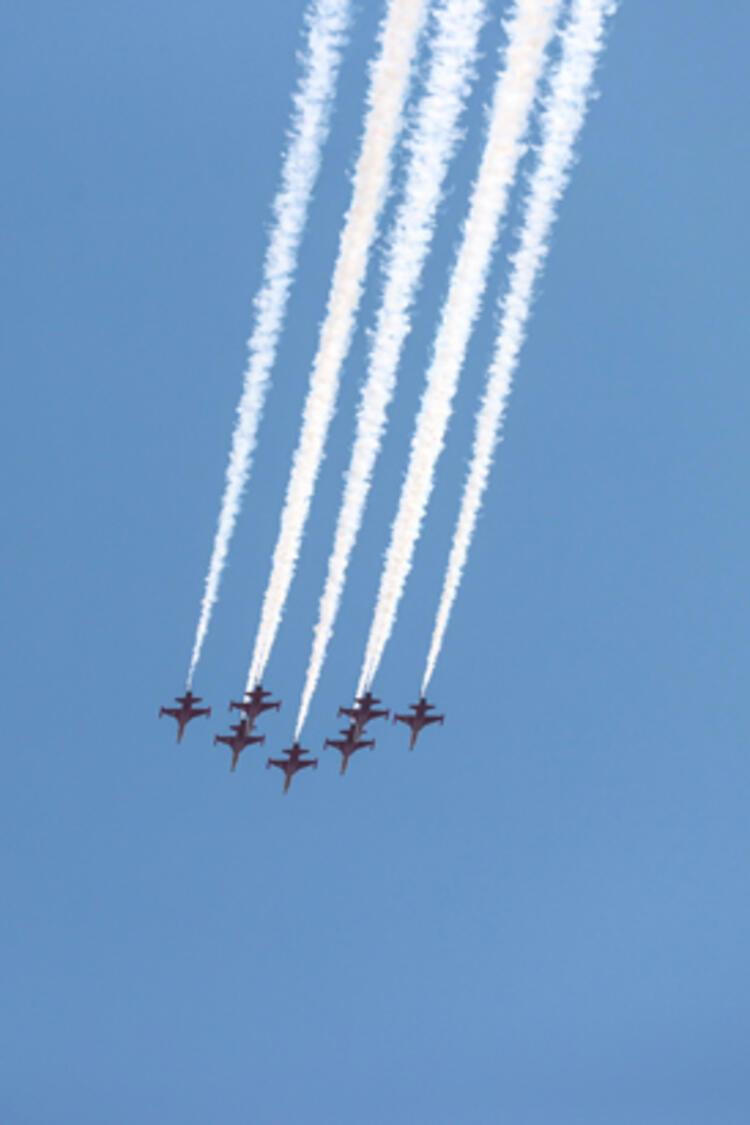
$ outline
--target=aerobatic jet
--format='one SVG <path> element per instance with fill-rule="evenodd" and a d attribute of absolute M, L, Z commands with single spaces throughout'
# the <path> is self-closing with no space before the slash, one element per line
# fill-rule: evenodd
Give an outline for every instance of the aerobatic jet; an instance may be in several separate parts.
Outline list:
<path fill-rule="evenodd" d="M 390 711 L 385 709 L 377 710 L 376 705 L 381 701 L 375 697 L 368 690 L 364 695 L 356 698 L 354 707 L 339 707 L 338 716 L 344 715 L 352 719 L 358 738 L 362 733 L 367 723 L 374 719 L 381 718 L 388 718 Z"/>
<path fill-rule="evenodd" d="M 283 791 L 285 794 L 289 789 L 293 776 L 299 771 L 309 767 L 317 768 L 319 759 L 303 759 L 303 755 L 310 751 L 301 747 L 298 741 L 295 741 L 291 747 L 282 751 L 285 757 L 280 759 L 268 758 L 267 763 L 267 768 L 276 767 L 282 770 L 285 776 Z"/>
<path fill-rule="evenodd" d="M 415 714 L 394 714 L 392 723 L 403 722 L 411 728 L 411 736 L 409 746 L 410 750 L 414 748 L 419 734 L 425 727 L 437 723 L 443 724 L 445 715 L 431 715 L 427 713 L 435 709 L 435 705 L 428 703 L 425 698 L 421 697 L 418 703 L 409 706 Z"/>
<path fill-rule="evenodd" d="M 177 742 L 181 742 L 186 725 L 193 719 L 199 716 L 211 716 L 211 707 L 201 708 L 193 706 L 197 703 L 201 702 L 201 698 L 194 695 L 189 689 L 183 697 L 176 697 L 176 702 L 180 704 L 179 708 L 160 707 L 159 716 L 167 715 L 174 718 L 178 723 Z"/>
<path fill-rule="evenodd" d="M 232 725 L 230 729 L 235 733 L 228 735 L 215 735 L 214 740 L 214 745 L 221 744 L 227 745 L 232 751 L 232 763 L 230 769 L 231 773 L 235 770 L 241 753 L 247 746 L 265 743 L 265 735 L 253 736 L 250 732 L 252 728 L 247 719 L 243 719 L 240 723 Z"/>
<path fill-rule="evenodd" d="M 340 731 L 344 738 L 338 739 L 325 739 L 324 749 L 330 746 L 339 750 L 342 756 L 340 771 L 341 775 L 345 774 L 350 756 L 358 750 L 368 747 L 372 749 L 375 745 L 375 740 L 371 739 L 367 740 L 359 738 L 356 725 L 353 721 L 348 729 Z"/>
<path fill-rule="evenodd" d="M 281 701 L 273 702 L 267 699 L 272 693 L 263 689 L 261 685 L 257 685 L 252 691 L 245 692 L 246 699 L 242 702 L 231 700 L 229 706 L 229 710 L 238 710 L 244 713 L 247 720 L 252 728 L 260 715 L 266 711 L 271 710 L 279 711 L 281 707 Z"/>

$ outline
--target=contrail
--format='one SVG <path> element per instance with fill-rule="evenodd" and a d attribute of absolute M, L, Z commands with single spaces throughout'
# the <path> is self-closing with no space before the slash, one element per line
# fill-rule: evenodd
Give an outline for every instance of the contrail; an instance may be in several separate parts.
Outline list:
<path fill-rule="evenodd" d="M 248 343 L 248 356 L 219 515 L 200 610 L 187 679 L 189 689 L 205 642 L 249 472 L 269 381 L 314 184 L 319 171 L 322 149 L 328 133 L 331 105 L 336 86 L 344 37 L 350 17 L 351 0 L 315 0 L 308 9 L 306 46 L 302 59 L 303 72 L 294 97 L 289 143 L 282 167 L 281 184 L 272 206 L 274 221 L 264 263 L 263 281 L 254 301 L 256 323 Z"/>
<path fill-rule="evenodd" d="M 341 366 L 348 351 L 371 248 L 389 182 L 393 150 L 400 131 L 412 65 L 428 0 L 390 0 L 380 34 L 380 51 L 371 73 L 365 129 L 355 172 L 352 199 L 340 239 L 339 250 L 328 299 L 327 309 L 311 374 L 301 430 L 293 460 L 270 575 L 263 602 L 260 623 L 248 677 L 248 688 L 260 681 L 274 643 L 296 563 L 338 391 Z"/>
<path fill-rule="evenodd" d="M 507 30 L 504 64 L 496 84 L 488 135 L 478 175 L 474 185 L 462 239 L 443 309 L 411 446 L 408 468 L 393 525 L 356 695 L 372 683 L 391 632 L 433 485 L 435 468 L 443 446 L 466 349 L 481 304 L 494 247 L 519 162 L 524 151 L 526 130 L 560 5 L 558 0 L 516 0 Z"/>
<path fill-rule="evenodd" d="M 602 44 L 605 18 L 615 8 L 611 0 L 574 0 L 572 13 L 562 37 L 562 55 L 552 77 L 541 120 L 542 144 L 524 205 L 524 222 L 517 250 L 512 258 L 512 271 L 508 291 L 502 303 L 502 315 L 485 394 L 476 419 L 472 458 L 465 486 L 422 683 L 422 694 L 426 693 L 442 644 L 450 615 L 459 587 L 491 468 L 494 449 L 500 438 L 503 418 L 530 313 L 535 283 L 544 265 L 558 204 L 569 179 L 576 141 L 584 122 L 593 75 Z"/>
<path fill-rule="evenodd" d="M 319 612 L 294 737 L 299 738 L 324 662 L 340 603 L 350 559 L 359 532 L 386 424 L 387 411 L 392 398 L 401 351 L 410 327 L 410 313 L 435 229 L 436 215 L 447 170 L 460 136 L 458 122 L 470 87 L 479 34 L 486 10 L 486 0 L 442 0 L 435 17 L 436 26 L 425 90 L 418 106 L 409 145 L 409 158 L 404 195 L 393 224 L 384 269 L 386 281 L 369 356 L 369 373 L 361 394 L 355 440 L 347 473 L 324 590 L 319 603 Z"/>

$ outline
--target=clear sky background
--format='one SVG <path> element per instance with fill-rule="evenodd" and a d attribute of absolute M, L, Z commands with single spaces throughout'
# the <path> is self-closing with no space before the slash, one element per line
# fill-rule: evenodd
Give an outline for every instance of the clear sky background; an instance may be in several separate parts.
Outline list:
<path fill-rule="evenodd" d="M 358 755 L 342 781 L 333 750 L 282 799 L 280 777 L 261 762 L 290 738 L 327 557 L 379 285 L 376 254 L 299 570 L 267 679 L 285 708 L 266 722 L 267 748 L 246 753 L 235 775 L 210 736 L 225 724 L 228 695 L 242 691 L 361 124 L 365 77 L 382 3 L 360 1 L 248 496 L 196 688 L 216 709 L 175 747 L 173 724 L 155 716 L 183 684 L 216 514 L 295 76 L 303 3 L 32 1 L 7 8 L 0 50 L 2 452 L 4 527 L 0 1119 L 10 1125 L 206 1125 L 496 1125 L 745 1125 L 750 1119 L 748 551 L 748 5 L 625 0 L 613 22 L 573 181 L 564 201 L 475 548 L 432 689 L 448 720 L 408 755 L 404 730 L 380 726 L 375 753 Z M 305 735 L 314 750 L 336 729 L 335 710 L 353 692 L 432 334 L 480 146 L 504 6 L 494 1 L 476 87 L 404 361 L 397 405 L 334 642 Z M 469 360 L 413 579 L 375 689 L 400 709 L 417 693 L 503 282 L 505 239 Z"/>

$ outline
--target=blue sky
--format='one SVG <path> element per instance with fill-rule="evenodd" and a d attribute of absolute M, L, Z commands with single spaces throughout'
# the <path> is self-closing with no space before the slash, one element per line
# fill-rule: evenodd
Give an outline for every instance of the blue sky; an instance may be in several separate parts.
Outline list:
<path fill-rule="evenodd" d="M 17 1125 L 177 1122 L 482 1125 L 746 1125 L 750 1111 L 748 982 L 747 423 L 747 12 L 743 5 L 625 1 L 613 22 L 574 176 L 562 208 L 484 514 L 432 690 L 448 721 L 407 755 L 403 731 L 381 728 L 375 753 L 357 756 L 343 782 L 330 753 L 281 800 L 279 783 L 249 751 L 235 775 L 209 741 L 245 676 L 354 156 L 380 3 L 359 4 L 244 514 L 196 687 L 216 708 L 217 723 L 192 725 L 181 748 L 157 708 L 180 689 L 191 647 L 288 115 L 303 4 L 54 4 L 41 0 L 8 12 L 0 50 L 0 137 L 5 158 L 0 273 L 3 297 L 4 713 L 0 1118 Z M 306 739 L 317 750 L 354 686 L 431 338 L 478 152 L 500 36 L 495 4 L 461 151 L 452 171 L 372 502 Z M 417 691 L 494 328 L 491 300 L 475 335 L 415 572 L 376 687 L 388 704 L 403 707 Z M 296 582 L 267 676 L 285 709 L 265 724 L 273 750 L 291 735 L 379 286 L 376 254 Z M 502 292 L 503 252 L 493 272 L 492 295 Z"/>

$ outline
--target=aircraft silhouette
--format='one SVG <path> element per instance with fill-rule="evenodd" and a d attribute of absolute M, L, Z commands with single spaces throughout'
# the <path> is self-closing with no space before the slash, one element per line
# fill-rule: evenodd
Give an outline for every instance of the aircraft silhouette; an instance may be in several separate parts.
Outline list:
<path fill-rule="evenodd" d="M 259 715 L 267 711 L 272 710 L 280 711 L 281 701 L 272 702 L 264 697 L 270 696 L 271 692 L 264 690 L 260 684 L 245 693 L 246 699 L 242 702 L 231 700 L 229 704 L 229 710 L 237 710 L 243 712 L 252 729 Z"/>
<path fill-rule="evenodd" d="M 353 722 L 347 729 L 341 731 L 343 739 L 325 739 L 324 749 L 330 746 L 339 750 L 342 756 L 340 771 L 341 776 L 346 773 L 350 756 L 358 750 L 366 747 L 373 748 L 376 740 L 371 739 L 367 740 L 358 738 L 357 725 Z"/>
<path fill-rule="evenodd" d="M 443 724 L 445 715 L 429 715 L 428 712 L 435 709 L 435 705 L 428 703 L 424 697 L 420 697 L 419 703 L 409 705 L 414 714 L 394 714 L 392 723 L 402 722 L 411 728 L 411 736 L 409 746 L 410 750 L 414 748 L 419 734 L 423 729 L 429 725 L 437 723 Z"/>
<path fill-rule="evenodd" d="M 181 742 L 187 723 L 199 716 L 211 716 L 211 707 L 203 708 L 195 707 L 194 704 L 201 702 L 201 698 L 194 695 L 189 689 L 183 697 L 176 697 L 176 702 L 180 704 L 180 708 L 161 707 L 159 713 L 160 719 L 164 714 L 176 719 L 178 725 L 177 742 Z"/>
<path fill-rule="evenodd" d="M 357 738 L 361 735 L 367 723 L 376 718 L 387 718 L 390 713 L 387 709 L 377 710 L 376 705 L 381 701 L 375 697 L 368 690 L 364 695 L 356 698 L 354 707 L 339 707 L 338 716 L 344 715 L 352 719 L 356 730 Z"/>
<path fill-rule="evenodd" d="M 282 751 L 286 757 L 280 759 L 268 758 L 267 763 L 267 768 L 276 767 L 282 770 L 285 776 L 283 792 L 288 792 L 293 776 L 299 771 L 309 767 L 318 768 L 318 759 L 303 760 L 302 755 L 309 753 L 307 749 L 301 747 L 298 741 L 295 741 L 291 747 Z"/>
<path fill-rule="evenodd" d="M 235 733 L 228 735 L 214 735 L 214 745 L 223 744 L 229 747 L 232 751 L 232 760 L 230 772 L 234 772 L 236 768 L 240 755 L 245 748 L 251 745 L 265 743 L 265 735 L 255 736 L 250 733 L 252 728 L 248 720 L 244 719 L 237 724 L 232 725 L 230 729 Z"/>

